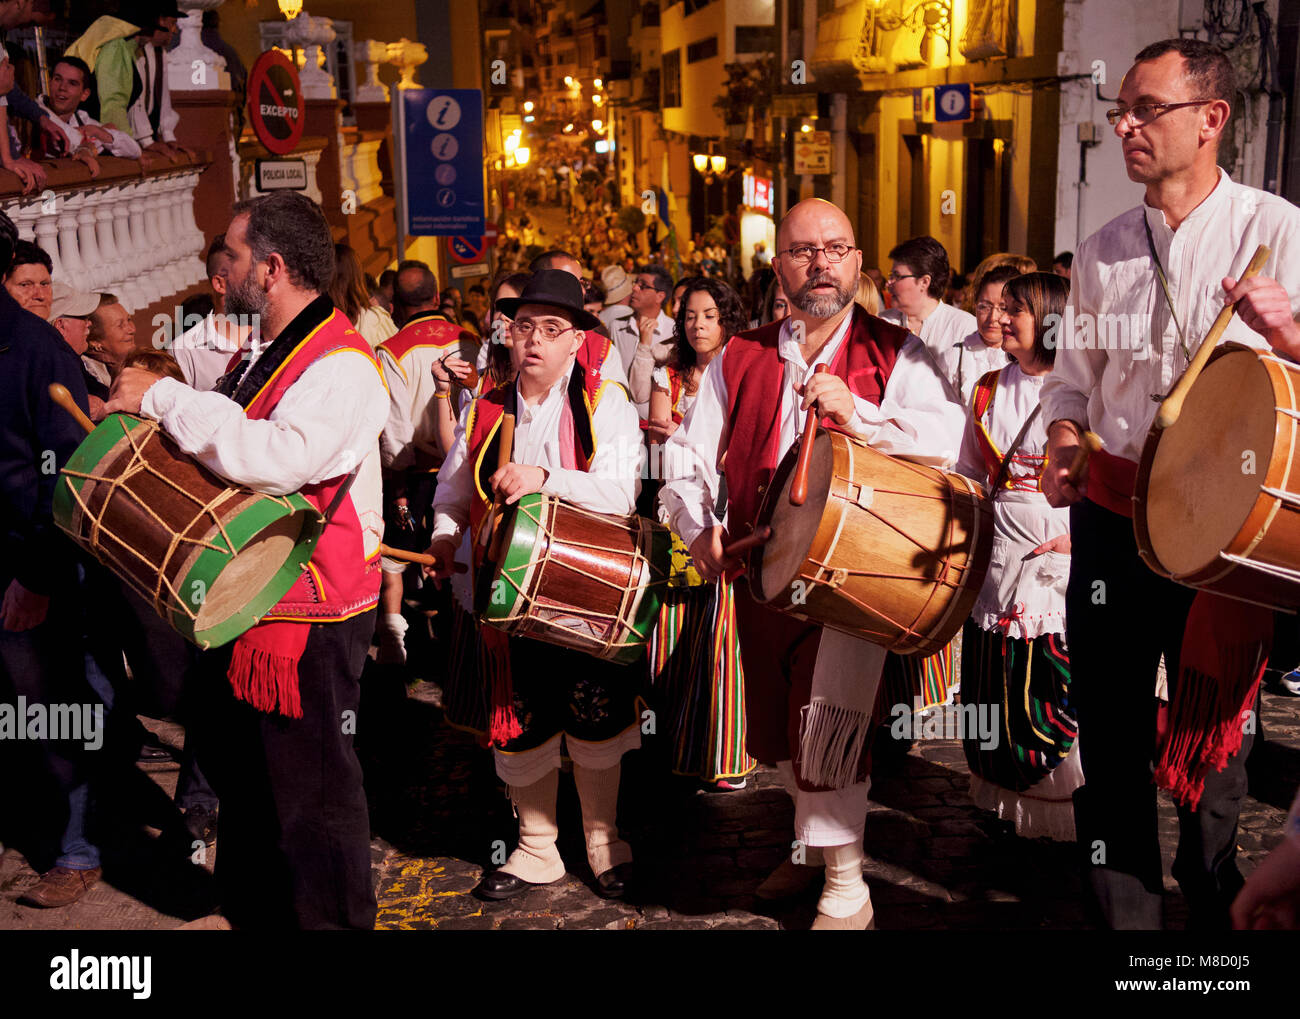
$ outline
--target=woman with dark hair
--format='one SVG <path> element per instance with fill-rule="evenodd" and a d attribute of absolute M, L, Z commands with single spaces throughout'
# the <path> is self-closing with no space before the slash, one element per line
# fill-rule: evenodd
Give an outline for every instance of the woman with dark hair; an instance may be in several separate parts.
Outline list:
<path fill-rule="evenodd" d="M 366 277 L 355 250 L 347 244 L 335 243 L 335 266 L 329 289 L 329 296 L 334 304 L 353 324 L 357 331 L 374 348 L 399 331 L 386 309 L 373 304 Z"/>
<path fill-rule="evenodd" d="M 1047 434 L 1038 406 L 1042 385 L 1052 366 L 1069 284 L 1056 274 L 1036 272 L 1007 279 L 1001 293 L 1002 348 L 1014 361 L 985 375 L 976 384 L 958 471 L 985 483 L 992 501 L 994 525 L 993 557 L 974 610 L 963 631 L 961 700 L 994 718 L 999 738 L 993 742 L 969 735 L 963 744 L 971 772 L 971 799 L 1013 823 L 1021 836 L 1074 840 L 1072 793 L 1082 782 L 1065 634 L 1065 594 L 1070 568 L 1069 512 L 1049 506 L 1042 490 Z"/>
<path fill-rule="evenodd" d="M 756 763 L 745 750 L 744 688 L 732 584 L 728 581 L 705 582 L 692 566 L 685 544 L 673 535 L 673 571 L 648 652 L 652 683 L 668 709 L 674 773 L 699 777 L 706 786 L 723 792 L 743 788 Z M 647 431 L 652 443 L 665 442 L 683 420 L 695 398 L 704 370 L 722 351 L 730 337 L 745 328 L 745 310 L 736 291 L 717 278 L 696 277 L 687 282 L 676 323 L 675 346 L 667 364 L 654 370 Z"/>
<path fill-rule="evenodd" d="M 788 298 L 783 289 L 779 278 L 774 277 L 765 294 L 759 318 L 758 325 L 763 325 L 782 320 L 789 316 L 789 303 Z"/>

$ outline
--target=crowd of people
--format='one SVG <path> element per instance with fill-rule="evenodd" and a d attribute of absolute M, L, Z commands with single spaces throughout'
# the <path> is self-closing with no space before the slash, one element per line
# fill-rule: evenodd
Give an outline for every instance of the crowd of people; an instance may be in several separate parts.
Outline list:
<path fill-rule="evenodd" d="M 770 261 L 757 256 L 749 281 L 704 245 L 682 275 L 664 254 L 643 258 L 595 202 L 576 215 L 572 234 L 523 263 L 519 238 L 504 239 L 502 270 L 489 287 L 444 288 L 426 263 L 407 259 L 373 280 L 307 197 L 285 191 L 239 204 L 206 255 L 209 292 L 186 307 L 196 323 L 161 350 L 140 350 L 121 302 L 51 278 L 52 260 L 0 216 L 3 415 L 0 457 L 5 513 L 0 657 L 10 692 L 34 703 L 97 701 L 108 711 L 108 746 L 122 763 L 166 753 L 136 718 L 144 700 L 186 725 L 176 821 L 193 840 L 221 841 L 216 874 L 225 917 L 239 927 L 372 927 L 376 914 L 363 777 L 344 716 L 359 710 L 364 668 L 437 681 L 447 725 L 478 735 L 518 816 L 518 845 L 476 892 L 497 901 L 563 878 L 556 795 L 570 765 L 595 892 L 611 899 L 635 894 L 637 867 L 617 821 L 623 757 L 642 746 L 648 704 L 676 774 L 724 796 L 742 788 L 760 763 L 777 769 L 794 803 L 794 853 L 754 889 L 759 898 L 788 899 L 822 883 L 813 929 L 871 929 L 876 916 L 862 871 L 871 761 L 957 700 L 999 720 L 999 737 L 962 732 L 973 798 L 1024 836 L 1077 842 L 1102 923 L 1117 928 L 1159 928 L 1164 922 L 1154 774 L 1179 803 L 1176 868 L 1196 928 L 1293 923 L 1300 882 L 1300 819 L 1248 884 L 1237 870 L 1235 836 L 1253 730 L 1232 732 L 1233 712 L 1256 709 L 1268 637 L 1246 667 L 1194 661 L 1231 695 L 1197 714 L 1197 677 L 1180 658 L 1196 641 L 1193 591 L 1157 576 L 1138 559 L 1130 518 L 1135 461 L 1155 411 L 1218 309 L 1202 293 L 1238 302 L 1228 339 L 1300 357 L 1300 275 L 1280 262 L 1250 281 L 1224 278 L 1226 242 L 1285 250 L 1300 230 L 1296 208 L 1228 179 L 1214 158 L 1234 97 L 1227 60 L 1205 44 L 1175 39 L 1143 49 L 1124 81 L 1114 122 L 1146 201 L 1041 270 L 1024 254 L 994 253 L 959 281 L 939 241 L 915 236 L 892 247 L 888 273 L 865 265 L 848 217 L 830 202 L 808 198 L 785 213 Z M 919 658 L 762 603 L 735 542 L 758 542 L 764 493 L 812 420 L 881 453 L 973 478 L 991 503 L 992 555 L 959 644 Z M 233 645 L 200 651 L 166 625 L 145 600 L 57 532 L 50 517 L 56 474 L 85 434 L 45 393 L 57 381 L 94 423 L 118 412 L 156 421 L 182 451 L 228 480 L 273 495 L 300 492 L 325 520 L 309 571 Z M 513 513 L 544 529 L 567 512 L 571 539 L 595 550 L 607 521 L 646 518 L 668 528 L 672 564 L 640 655 L 586 654 L 575 644 L 503 632 L 492 609 L 512 581 L 501 537 Z M 73 903 L 99 879 L 92 753 L 64 742 L 0 746 L 45 778 L 9 796 L 1 821 L 43 873 L 23 901 L 49 908 Z M 1067 316 L 1145 308 L 1150 357 L 1057 341 Z M 66 58 L 55 66 L 65 100 L 82 66 Z M 1098 432 L 1104 448 L 1076 464 L 1083 432 Z M 1169 301 L 1150 300 L 1156 263 Z"/>

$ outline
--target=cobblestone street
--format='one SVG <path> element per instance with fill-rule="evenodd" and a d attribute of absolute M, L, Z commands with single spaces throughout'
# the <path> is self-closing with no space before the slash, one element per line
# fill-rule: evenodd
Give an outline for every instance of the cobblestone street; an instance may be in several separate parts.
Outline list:
<path fill-rule="evenodd" d="M 571 870 L 564 880 L 504 903 L 484 903 L 471 894 L 486 864 L 513 845 L 514 821 L 486 754 L 470 737 L 446 728 L 427 685 L 420 683 L 404 701 L 369 706 L 372 740 L 359 739 L 372 809 L 373 849 L 380 929 L 590 929 L 807 928 L 814 914 L 815 895 L 777 908 L 754 898 L 753 889 L 790 850 L 792 807 L 773 770 L 763 769 L 738 793 L 705 793 L 686 780 L 665 781 L 653 743 L 626 761 L 621 823 L 637 855 L 641 882 L 633 903 L 608 902 L 596 896 L 584 858 L 576 793 L 567 777 L 560 786 L 560 849 Z M 1090 927 L 1072 845 L 1016 839 L 1009 826 L 970 804 L 963 751 L 955 741 L 921 741 L 903 758 L 878 758 L 866 839 L 868 875 L 879 929 L 1057 929 Z M 0 855 L 0 929 L 167 929 L 207 916 L 214 900 L 210 871 L 221 841 L 198 866 L 185 839 L 172 834 L 176 821 L 169 799 L 178 766 L 167 764 L 124 769 L 127 779 L 113 784 L 107 815 L 121 822 L 103 835 L 106 878 L 80 902 L 65 910 L 40 911 L 14 902 L 37 878 L 16 850 Z M 1264 694 L 1264 741 L 1252 760 L 1252 785 L 1237 841 L 1247 873 L 1275 842 L 1300 773 L 1300 700 Z M 1167 874 L 1176 832 L 1174 812 L 1162 794 L 1161 829 Z M 1168 924 L 1178 929 L 1185 919 L 1182 897 L 1166 875 Z M 176 726 L 150 723 L 168 743 L 181 740 Z"/>

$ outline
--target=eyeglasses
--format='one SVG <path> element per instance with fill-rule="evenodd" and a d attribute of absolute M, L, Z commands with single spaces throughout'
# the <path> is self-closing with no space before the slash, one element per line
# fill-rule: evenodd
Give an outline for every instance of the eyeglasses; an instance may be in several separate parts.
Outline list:
<path fill-rule="evenodd" d="M 796 245 L 778 254 L 788 256 L 791 262 L 796 266 L 804 266 L 813 262 L 819 253 L 823 253 L 829 263 L 834 264 L 839 263 L 851 253 L 857 249 L 853 246 L 840 242 L 823 247 L 808 245 Z"/>
<path fill-rule="evenodd" d="M 634 280 L 631 287 L 635 290 L 652 290 L 658 293 L 665 293 L 664 291 L 660 291 L 653 283 L 646 283 L 639 280 Z"/>
<path fill-rule="evenodd" d="M 1140 103 L 1129 107 L 1109 109 L 1105 115 L 1109 124 L 1115 126 L 1126 117 L 1136 126 L 1144 126 L 1170 110 L 1207 104 L 1216 101 L 1212 99 L 1199 99 L 1197 100 L 1174 103 Z"/>
<path fill-rule="evenodd" d="M 1004 304 L 993 304 L 988 302 L 980 301 L 975 304 L 975 309 L 977 313 L 984 315 L 993 314 L 999 316 L 1007 312 L 1007 306 Z"/>
<path fill-rule="evenodd" d="M 536 324 L 530 319 L 512 321 L 507 328 L 519 339 L 526 341 L 531 337 L 535 329 L 544 340 L 551 342 L 559 339 L 564 333 L 573 331 L 573 326 L 562 327 L 550 322 Z"/>
<path fill-rule="evenodd" d="M 916 274 L 899 274 L 892 271 L 886 279 L 886 283 L 895 283 L 903 279 L 916 279 L 921 277 Z"/>

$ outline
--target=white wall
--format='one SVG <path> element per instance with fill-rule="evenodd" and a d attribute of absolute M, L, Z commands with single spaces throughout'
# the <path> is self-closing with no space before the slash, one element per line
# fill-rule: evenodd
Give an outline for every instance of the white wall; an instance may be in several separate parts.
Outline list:
<path fill-rule="evenodd" d="M 1093 81 L 1062 82 L 1055 243 L 1054 251 L 1075 250 L 1079 241 L 1142 200 L 1142 187 L 1127 179 L 1118 139 L 1103 115 L 1114 103 L 1096 100 Z M 1113 99 L 1134 55 L 1147 44 L 1178 35 L 1180 18 L 1186 24 L 1200 24 L 1201 2 L 1190 0 L 1065 0 L 1065 19 L 1059 73 L 1063 76 L 1079 73 L 1092 74 L 1094 61 L 1104 61 L 1106 78 L 1100 92 Z M 1234 179 L 1257 187 L 1262 185 L 1265 136 L 1266 99 L 1257 96 L 1248 109 L 1234 109 L 1232 120 L 1238 148 L 1236 164 L 1225 167 Z M 1237 69 L 1238 87 L 1254 87 L 1258 84 L 1257 45 L 1250 42 L 1229 54 Z M 1098 125 L 1102 144 L 1088 148 L 1086 187 L 1078 188 L 1080 148 L 1075 125 L 1089 121 Z M 1276 23 L 1278 0 L 1268 0 L 1268 7 Z M 1077 205 L 1082 190 L 1082 215 Z"/>

